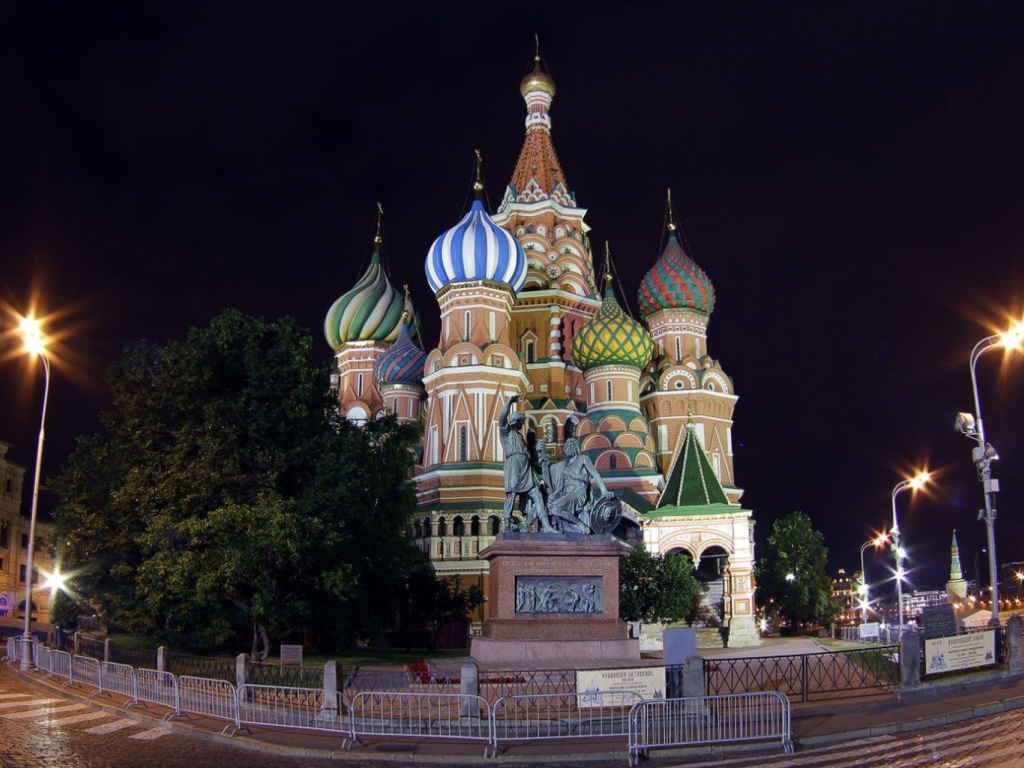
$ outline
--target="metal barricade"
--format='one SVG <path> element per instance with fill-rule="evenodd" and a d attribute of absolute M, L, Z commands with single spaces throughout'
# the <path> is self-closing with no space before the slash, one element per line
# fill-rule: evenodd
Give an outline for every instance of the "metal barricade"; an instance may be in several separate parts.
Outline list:
<path fill-rule="evenodd" d="M 629 714 L 633 706 L 643 700 L 636 692 L 586 692 L 578 694 L 536 694 L 503 697 L 496 701 L 492 710 L 493 744 L 496 750 L 500 742 L 615 737 L 627 737 L 629 732 Z"/>
<path fill-rule="evenodd" d="M 71 684 L 72 664 L 72 658 L 71 654 L 63 651 L 50 650 L 50 658 L 49 677 L 63 677 L 67 681 L 62 685 L 66 686 Z"/>
<path fill-rule="evenodd" d="M 782 748 L 788 753 L 792 752 L 791 729 L 791 706 L 787 697 L 775 690 L 731 695 L 642 701 L 634 706 L 629 715 L 629 746 L 630 764 L 635 766 L 648 749 L 715 743 L 728 743 L 775 739 L 780 739 Z"/>
<path fill-rule="evenodd" d="M 481 741 L 485 743 L 484 756 L 488 756 L 493 740 L 488 702 L 480 696 L 460 694 L 428 693 L 385 693 L 361 692 L 354 696 L 349 707 L 351 738 L 345 740 L 343 748 L 351 747 L 352 741 L 366 737 L 413 737 L 419 739 L 458 740 Z"/>
<path fill-rule="evenodd" d="M 92 658 L 81 656 L 73 656 L 71 659 L 70 682 L 72 684 L 87 685 L 99 690 L 100 684 L 99 661 Z"/>
<path fill-rule="evenodd" d="M 335 732 L 350 734 L 350 721 L 335 707 L 326 706 L 322 689 L 314 689 L 254 684 L 245 684 L 238 689 L 239 720 L 241 724 Z M 334 696 L 336 705 L 338 697 Z"/>
<path fill-rule="evenodd" d="M 51 650 L 43 645 L 37 643 L 34 649 L 36 669 L 47 673 L 51 673 L 51 665 L 50 658 Z"/>
<path fill-rule="evenodd" d="M 124 707 L 136 701 L 136 680 L 134 668 L 129 665 L 103 661 L 100 665 L 100 680 L 99 693 L 115 693 L 126 697 L 130 700 L 124 703 Z"/>
<path fill-rule="evenodd" d="M 172 710 L 165 715 L 164 719 L 170 718 L 179 712 L 178 691 L 176 677 L 171 673 L 148 669 L 135 669 L 135 684 L 136 690 L 135 703 L 150 703 L 165 707 Z"/>
<path fill-rule="evenodd" d="M 18 649 L 17 636 L 11 636 L 7 638 L 7 647 L 6 654 L 2 660 L 12 662 L 17 660 L 18 656 Z"/>
<path fill-rule="evenodd" d="M 232 729 L 232 733 L 240 727 L 237 693 L 235 686 L 227 681 L 185 676 L 177 677 L 178 703 L 176 714 L 188 713 L 231 721 L 222 732 Z"/>

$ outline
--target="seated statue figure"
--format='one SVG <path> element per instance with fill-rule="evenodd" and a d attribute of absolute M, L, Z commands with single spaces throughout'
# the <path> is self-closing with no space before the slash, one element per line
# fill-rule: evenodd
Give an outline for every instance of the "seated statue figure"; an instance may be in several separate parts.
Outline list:
<path fill-rule="evenodd" d="M 572 436 L 564 442 L 565 460 L 552 465 L 540 441 L 538 447 L 545 484 L 548 490 L 547 512 L 552 525 L 559 531 L 590 534 L 595 532 L 592 517 L 595 504 L 606 499 L 614 499 L 614 494 L 609 492 L 591 460 L 580 451 L 578 440 Z M 597 486 L 601 496 L 596 498 L 591 488 L 592 484 Z"/>

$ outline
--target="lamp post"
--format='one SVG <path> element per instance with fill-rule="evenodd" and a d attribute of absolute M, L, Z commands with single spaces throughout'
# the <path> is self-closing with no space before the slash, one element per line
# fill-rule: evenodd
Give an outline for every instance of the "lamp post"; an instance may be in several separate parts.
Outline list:
<path fill-rule="evenodd" d="M 20 327 L 25 348 L 29 353 L 40 358 L 43 364 L 45 375 L 45 383 L 37 451 L 29 529 L 26 569 L 25 612 L 20 669 L 26 672 L 32 669 L 32 650 L 31 625 L 35 536 L 37 519 L 41 466 L 45 436 L 45 425 L 50 379 L 50 363 L 46 350 L 45 341 L 38 321 L 32 318 L 23 318 Z"/>
<path fill-rule="evenodd" d="M 888 539 L 888 534 L 883 534 L 873 539 L 869 540 L 863 544 L 860 550 L 861 568 L 861 586 L 860 590 L 862 594 L 862 623 L 867 623 L 867 616 L 869 600 L 869 587 L 866 578 L 864 555 L 865 550 L 871 546 L 878 547 Z"/>
<path fill-rule="evenodd" d="M 992 615 L 989 626 L 1000 626 L 999 617 L 997 561 L 994 533 L 996 513 L 994 495 L 999 489 L 998 481 L 992 477 L 991 464 L 999 458 L 993 446 L 986 441 L 977 383 L 976 366 L 979 359 L 986 352 L 999 346 L 1007 350 L 1019 349 L 1024 339 L 1024 320 L 1010 330 L 985 337 L 975 345 L 970 356 L 970 371 L 975 414 L 961 413 L 957 416 L 956 429 L 976 441 L 977 445 L 972 450 L 972 459 L 976 466 L 979 479 L 983 487 L 984 509 L 979 512 L 979 519 L 985 522 L 989 557 L 989 573 L 992 596 Z"/>
<path fill-rule="evenodd" d="M 900 531 L 898 523 L 897 505 L 896 500 L 899 493 L 908 488 L 916 490 L 923 486 L 930 478 L 929 473 L 923 472 L 908 480 L 903 480 L 894 487 L 892 494 L 892 507 L 893 523 L 891 533 L 893 541 L 893 549 L 896 566 L 897 598 L 899 637 L 903 635 L 903 606 L 902 583 L 904 574 L 903 565 L 905 553 L 900 543 Z"/>

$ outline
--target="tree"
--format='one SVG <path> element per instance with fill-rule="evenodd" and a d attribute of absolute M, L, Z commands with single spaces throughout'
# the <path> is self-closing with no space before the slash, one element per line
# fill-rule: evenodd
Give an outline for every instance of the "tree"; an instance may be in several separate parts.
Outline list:
<path fill-rule="evenodd" d="M 408 622 L 411 628 L 430 630 L 429 649 L 435 649 L 444 624 L 451 622 L 464 621 L 470 613 L 484 602 L 484 591 L 475 583 L 463 589 L 460 574 L 449 577 L 439 576 L 428 562 L 422 562 L 411 574 L 409 582 L 409 611 Z"/>
<path fill-rule="evenodd" d="M 775 522 L 756 572 L 758 602 L 764 607 L 774 606 L 781 616 L 793 623 L 826 624 L 832 620 L 837 610 L 831 596 L 831 585 L 827 573 L 827 551 L 822 534 L 814 529 L 808 516 L 801 512 L 793 512 Z"/>
<path fill-rule="evenodd" d="M 673 554 L 661 555 L 651 555 L 642 545 L 638 545 L 625 557 L 620 560 L 619 577 L 620 590 L 619 605 L 620 618 L 628 621 L 659 622 L 670 623 L 684 619 L 692 614 L 696 602 L 703 590 L 695 575 L 692 561 L 686 556 Z"/>
<path fill-rule="evenodd" d="M 269 635 L 282 636 L 313 628 L 332 642 L 371 632 L 392 616 L 415 555 L 404 534 L 415 499 L 409 476 L 419 430 L 387 416 L 359 428 L 337 417 L 330 401 L 327 370 L 312 363 L 312 338 L 289 319 L 268 323 L 229 309 L 202 329 L 192 329 L 185 340 L 160 347 L 141 342 L 129 346 L 109 377 L 113 401 L 100 434 L 82 438 L 56 485 L 62 500 L 56 514 L 61 539 L 67 542 L 64 567 L 80 569 L 75 585 L 84 599 L 101 606 L 108 623 L 182 642 L 220 645 L 250 633 L 256 656 L 269 652 Z"/>

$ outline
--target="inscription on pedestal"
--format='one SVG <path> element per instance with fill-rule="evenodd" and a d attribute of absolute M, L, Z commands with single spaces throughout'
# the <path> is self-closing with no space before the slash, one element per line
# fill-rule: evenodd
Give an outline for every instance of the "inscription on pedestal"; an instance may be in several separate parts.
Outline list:
<path fill-rule="evenodd" d="M 516 597 L 515 612 L 531 614 L 560 614 L 603 613 L 603 599 L 602 580 L 600 576 L 516 576 Z"/>

